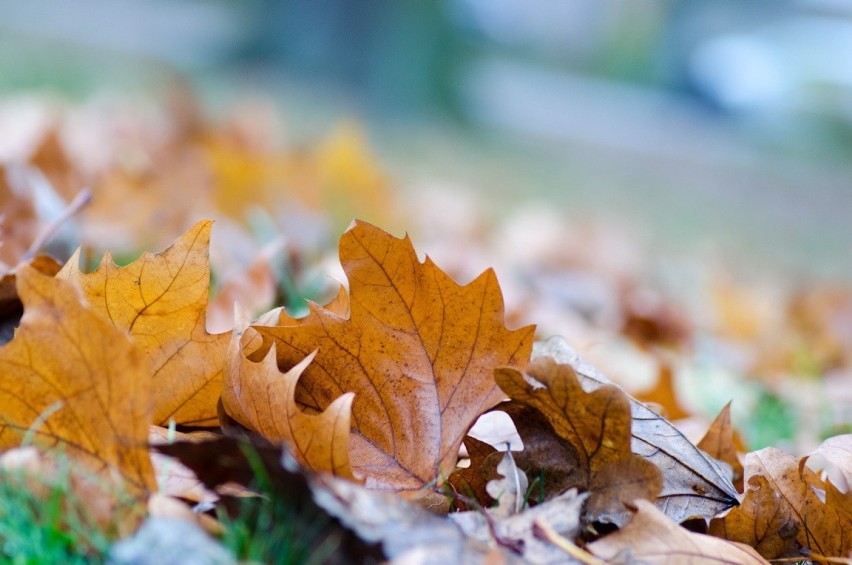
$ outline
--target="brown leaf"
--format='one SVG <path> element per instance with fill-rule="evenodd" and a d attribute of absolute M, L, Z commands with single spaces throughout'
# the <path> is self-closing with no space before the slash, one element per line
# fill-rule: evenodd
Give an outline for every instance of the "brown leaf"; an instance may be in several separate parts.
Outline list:
<path fill-rule="evenodd" d="M 487 486 L 488 482 L 498 477 L 496 470 L 501 457 L 500 453 L 492 446 L 471 436 L 466 436 L 463 441 L 469 455 L 469 466 L 462 468 L 457 468 L 448 478 L 448 482 L 457 493 L 474 500 L 484 509 L 494 504 L 494 499 L 487 493 Z M 463 510 L 476 510 L 464 500 L 458 500 L 455 505 Z"/>
<path fill-rule="evenodd" d="M 748 487 L 740 506 L 733 509 L 723 518 L 715 518 L 710 522 L 709 533 L 715 536 L 744 544 L 754 548 L 762 556 L 767 559 L 773 559 L 794 553 L 796 546 L 796 535 L 799 529 L 797 523 L 793 518 L 791 508 L 771 485 L 765 476 L 756 475 L 749 478 Z"/>
<path fill-rule="evenodd" d="M 303 374 L 296 400 L 303 405 L 319 412 L 347 390 L 357 393 L 352 407 L 353 433 L 350 439 L 350 460 L 356 476 L 364 476 L 369 487 L 401 491 L 415 491 L 452 471 L 462 439 L 477 417 L 503 397 L 490 375 L 495 366 L 509 363 L 525 365 L 532 347 L 533 327 L 510 331 L 503 324 L 503 299 L 493 271 L 487 271 L 465 287 L 455 283 L 428 259 L 420 264 L 409 239 L 397 239 L 371 225 L 356 221 L 340 239 L 340 258 L 350 283 L 350 315 L 346 319 L 312 304 L 310 314 L 296 325 L 272 327 L 255 326 L 265 339 L 275 342 L 279 367 L 291 367 L 317 348 L 316 358 Z"/>
<path fill-rule="evenodd" d="M 106 254 L 97 270 L 87 274 L 80 270 L 79 249 L 57 276 L 75 282 L 81 289 L 94 310 L 130 334 L 146 354 L 154 378 L 154 423 L 166 426 L 172 418 L 179 424 L 194 425 L 214 425 L 218 422 L 216 408 L 221 389 L 223 364 L 229 337 L 227 333 L 212 335 L 207 333 L 205 325 L 210 273 L 208 255 L 211 221 L 201 221 L 176 240 L 172 246 L 158 254 L 147 253 L 129 265 L 120 268 L 113 263 L 110 253 Z"/>
<path fill-rule="evenodd" d="M 730 409 L 730 402 L 728 402 L 711 425 L 705 435 L 696 446 L 715 459 L 725 462 L 731 467 L 733 474 L 732 482 L 737 490 L 743 492 L 743 467 L 737 454 L 737 439 L 731 422 Z"/>
<path fill-rule="evenodd" d="M 331 472 L 342 477 L 353 478 L 348 451 L 351 407 L 354 393 L 346 393 L 337 398 L 325 411 L 317 415 L 304 413 L 295 403 L 295 392 L 300 376 L 314 358 L 314 352 L 283 375 L 277 366 L 274 345 L 260 361 L 254 362 L 246 358 L 246 353 L 250 354 L 263 343 L 255 330 L 248 328 L 248 320 L 243 314 L 238 321 L 231 338 L 222 393 L 222 404 L 227 414 L 244 426 L 257 432 L 271 441 L 286 444 L 299 462 L 310 470 Z M 251 337 L 255 337 L 254 343 L 249 342 Z"/>
<path fill-rule="evenodd" d="M 653 412 L 641 403 L 631 398 L 630 403 L 633 420 L 632 431 L 632 451 L 654 463 L 663 473 L 664 485 L 656 504 L 673 520 L 679 523 L 689 518 L 698 516 L 710 518 L 737 503 L 737 493 L 730 481 L 716 462 L 688 440 L 670 423 Z M 533 358 L 550 356 L 560 363 L 567 363 L 574 369 L 584 390 L 591 391 L 610 383 L 606 377 L 585 361 L 560 337 L 554 337 L 544 342 L 535 343 Z"/>
<path fill-rule="evenodd" d="M 852 519 L 834 504 L 825 504 L 812 485 L 820 483 L 819 478 L 806 468 L 800 470 L 799 461 L 793 456 L 774 448 L 767 448 L 747 455 L 745 461 L 745 472 L 749 486 L 763 490 L 764 484 L 773 496 L 755 489 L 753 497 L 744 501 L 742 507 L 732 510 L 724 519 L 724 525 L 716 525 L 716 533 L 726 532 L 736 539 L 753 539 L 754 535 L 742 529 L 754 524 L 768 529 L 760 539 L 768 554 L 778 550 L 790 536 L 792 531 L 796 531 L 796 541 L 804 548 L 819 555 L 833 557 L 847 556 L 852 547 Z M 771 518 L 778 513 L 779 519 Z M 770 525 L 776 531 L 769 531 Z"/>
<path fill-rule="evenodd" d="M 536 409 L 545 417 L 555 433 L 575 448 L 578 460 L 565 462 L 565 466 L 575 464 L 584 472 L 585 482 L 573 486 L 589 490 L 591 494 L 586 509 L 592 520 L 611 520 L 619 523 L 626 510 L 624 504 L 636 498 L 655 499 L 662 486 L 662 475 L 655 465 L 631 453 L 631 421 L 629 400 L 623 392 L 613 385 L 606 385 L 590 393 L 583 391 L 570 365 L 558 364 L 551 358 L 543 357 L 532 362 L 527 370 L 528 378 L 515 368 L 501 367 L 495 370 L 495 380 L 504 392 L 514 401 Z"/>
<path fill-rule="evenodd" d="M 751 547 L 688 531 L 674 523 L 652 503 L 641 499 L 635 501 L 637 512 L 627 526 L 616 532 L 589 544 L 588 548 L 590 552 L 604 559 L 611 560 L 623 552 L 629 552 L 634 559 L 643 563 L 666 565 L 726 563 L 747 564 L 768 564 Z"/>
<path fill-rule="evenodd" d="M 127 339 L 126 335 L 82 303 L 78 292 L 71 284 L 41 274 L 31 267 L 25 265 L 17 273 L 17 289 L 26 310 L 13 340 L 0 349 L 0 412 L 2 419 L 0 446 L 7 448 L 17 446 L 28 433 L 33 433 L 38 445 L 64 445 L 74 457 L 105 473 L 117 471 L 140 491 L 153 490 L 156 485 L 146 445 L 150 419 L 151 378 L 141 351 Z"/>
<path fill-rule="evenodd" d="M 576 448 L 568 441 L 557 434 L 545 416 L 535 409 L 516 402 L 507 402 L 499 405 L 495 410 L 501 410 L 510 416 L 523 442 L 523 450 L 514 453 L 519 466 L 526 471 L 531 481 L 538 481 L 532 494 L 533 500 L 537 502 L 543 502 L 573 487 L 581 486 L 587 488 L 589 481 L 588 467 L 581 464 L 581 459 Z"/>

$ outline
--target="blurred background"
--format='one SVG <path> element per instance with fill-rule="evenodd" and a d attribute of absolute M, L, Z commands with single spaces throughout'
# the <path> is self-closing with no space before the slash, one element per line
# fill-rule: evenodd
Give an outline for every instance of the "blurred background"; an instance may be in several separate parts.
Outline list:
<path fill-rule="evenodd" d="M 35 0 L 0 7 L 0 88 L 4 94 L 47 90 L 82 99 L 102 90 L 157 91 L 178 80 L 187 82 L 211 111 L 248 91 L 261 90 L 283 108 L 288 135 L 310 139 L 344 119 L 359 119 L 382 166 L 400 184 L 415 185 L 424 178 L 469 184 L 510 205 L 518 198 L 539 198 L 577 215 L 600 214 L 641 228 L 658 245 L 719 250 L 727 255 L 819 276 L 852 277 L 846 249 L 852 238 L 852 175 L 849 156 L 852 146 L 852 3 L 844 0 L 683 0 L 465 0 L 389 1 L 302 0 L 241 2 L 182 0 L 151 0 L 134 2 Z"/>
<path fill-rule="evenodd" d="M 408 229 L 418 247 L 459 280 L 468 280 L 490 265 L 497 268 L 511 326 L 536 322 L 541 336 L 560 334 L 597 366 L 631 391 L 679 416 L 699 416 L 698 433 L 728 400 L 735 397 L 734 416 L 751 448 L 784 444 L 803 452 L 831 433 L 852 429 L 852 260 L 852 0 L 304 0 L 233 2 L 222 0 L 34 0 L 0 4 L 0 163 L 22 160 L 37 166 L 66 202 L 87 182 L 96 196 L 69 241 L 122 250 L 128 260 L 141 249 L 160 249 L 201 217 L 217 217 L 212 252 L 214 282 L 222 299 L 208 309 L 208 326 L 226 330 L 237 294 L 257 313 L 280 303 L 296 309 L 323 294 L 315 272 L 336 268 L 306 250 L 333 243 L 354 215 L 399 234 Z M 256 259 L 276 266 L 265 291 L 249 286 Z M 228 217 L 250 224 L 251 231 L 229 228 Z M 278 207 L 260 212 L 249 204 L 265 201 Z M 47 186 L 30 176 L 29 187 Z M 392 199 L 406 203 L 390 212 Z"/>

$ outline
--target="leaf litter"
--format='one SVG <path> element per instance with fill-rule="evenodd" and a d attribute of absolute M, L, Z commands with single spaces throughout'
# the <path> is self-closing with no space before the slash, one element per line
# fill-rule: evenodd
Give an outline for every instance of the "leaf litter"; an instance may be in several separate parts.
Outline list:
<path fill-rule="evenodd" d="M 573 236 L 538 210 L 535 230 L 509 224 L 489 241 L 482 214 L 474 206 L 436 232 L 417 228 L 418 222 L 439 221 L 426 206 L 407 216 L 390 209 L 389 187 L 355 128 L 341 128 L 305 158 L 286 152 L 255 131 L 259 123 L 272 123 L 262 106 L 219 130 L 201 122 L 190 104 L 171 109 L 170 130 L 158 137 L 145 134 L 145 120 L 133 125 L 152 162 L 128 169 L 119 146 L 104 145 L 89 163 L 70 157 L 62 128 L 95 126 L 81 121 L 47 130 L 24 170 L 6 167 L 0 189 L 0 324 L 6 336 L 0 349 L 2 447 L 10 459 L 21 446 L 48 462 L 29 465 L 29 472 L 47 475 L 56 457 L 67 457 L 97 481 L 119 484 L 134 500 L 124 533 L 147 511 L 185 502 L 232 515 L 242 500 L 294 500 L 297 507 L 323 518 L 336 558 L 431 562 L 684 562 L 760 562 L 764 559 L 843 560 L 851 556 L 850 435 L 836 435 L 795 455 L 773 448 L 748 452 L 733 424 L 737 404 L 724 407 L 699 443 L 688 440 L 679 417 L 694 415 L 674 387 L 701 320 L 643 287 L 628 249 L 599 230 Z M 746 356 L 722 358 L 727 367 L 759 374 L 768 387 L 777 372 L 816 371 L 843 399 L 841 372 L 852 360 L 845 343 L 852 293 L 834 290 L 775 292 L 767 309 L 749 294 L 722 284 L 714 287 L 713 339 L 761 343 Z M 250 200 L 271 205 L 282 196 L 271 187 L 312 187 L 291 193 L 293 209 L 338 216 L 342 202 L 387 226 L 404 215 L 436 260 L 420 260 L 409 237 L 397 238 L 364 221 L 354 222 L 339 240 L 340 267 L 329 268 L 343 284 L 326 307 L 313 303 L 301 319 L 273 307 L 301 301 L 299 286 L 327 261 L 310 249 L 324 237 L 309 214 L 291 212 L 264 224 L 277 234 L 239 226 Z M 199 214 L 214 217 L 229 235 L 210 257 L 210 221 L 198 222 L 165 251 L 128 262 L 122 257 L 140 241 L 158 242 L 198 220 Z M 480 416 L 498 410 L 510 416 L 523 444 L 509 451 L 504 439 L 467 435 Z M 642 368 L 660 380 L 648 400 L 668 407 L 673 423 L 624 391 L 642 390 L 622 375 Z M 107 253 L 94 272 L 84 272 L 92 257 L 82 248 L 70 258 L 62 250 L 84 241 L 108 248 L 112 238 L 123 268 Z M 493 257 L 499 271 L 526 275 L 497 278 L 491 269 L 474 278 L 472 256 Z M 232 332 L 210 332 L 207 325 L 223 328 L 234 296 L 253 312 L 237 311 Z M 65 214 L 42 215 L 38 197 L 65 202 Z M 107 511 L 118 504 L 112 494 L 93 493 L 78 480 L 80 494 L 101 498 Z M 593 357 L 625 390 L 581 357 L 569 341 Z M 263 249 L 287 254 L 287 272 L 281 272 Z M 71 202 L 83 184 L 92 185 L 91 204 Z M 223 272 L 238 273 L 211 291 L 211 276 Z M 46 244 L 65 264 L 34 255 Z M 794 349 L 804 343 L 812 351 L 807 366 Z M 772 323 L 783 329 L 776 339 L 760 335 Z M 491 254 L 497 241 L 518 248 Z M 194 427 L 207 428 L 204 436 L 184 435 Z M 142 235 L 154 219 L 160 233 Z M 538 264 L 573 266 L 547 272 Z M 607 344 L 594 352 L 586 345 L 597 340 Z"/>

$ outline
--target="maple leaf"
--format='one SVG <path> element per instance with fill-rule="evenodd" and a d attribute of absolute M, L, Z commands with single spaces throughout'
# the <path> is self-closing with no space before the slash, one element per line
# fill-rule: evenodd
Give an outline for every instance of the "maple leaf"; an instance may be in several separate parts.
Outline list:
<path fill-rule="evenodd" d="M 530 354 L 534 327 L 511 331 L 503 325 L 503 299 L 493 270 L 488 270 L 466 286 L 456 284 L 429 259 L 419 262 L 409 238 L 398 239 L 371 225 L 356 221 L 340 239 L 340 259 L 350 284 L 350 313 L 348 319 L 311 304 L 309 316 L 293 325 L 268 327 L 253 326 L 269 344 L 275 343 L 278 365 L 290 368 L 316 349 L 316 358 L 303 372 L 296 398 L 302 406 L 320 412 L 344 392 L 356 392 L 352 408 L 352 434 L 350 438 L 350 459 L 355 475 L 365 477 L 368 487 L 411 492 L 447 475 L 454 467 L 462 438 L 478 416 L 501 400 L 502 394 L 490 375 L 494 367 L 504 364 L 524 365 Z M 266 355 L 262 349 L 253 355 Z"/>
<path fill-rule="evenodd" d="M 614 385 L 605 385 L 590 393 L 583 391 L 570 365 L 556 363 L 552 358 L 542 357 L 531 362 L 527 370 L 528 380 L 517 368 L 501 367 L 495 370 L 495 381 L 514 402 L 535 409 L 543 415 L 553 432 L 573 447 L 576 457 L 565 460 L 562 465 L 578 469 L 580 482 L 570 485 L 591 491 L 586 512 L 595 520 L 605 519 L 619 522 L 626 509 L 623 504 L 637 498 L 647 498 L 652 500 L 659 494 L 663 480 L 660 472 L 651 462 L 631 453 L 631 427 L 630 404 L 626 395 Z M 518 412 L 508 409 L 517 426 L 523 419 L 515 419 Z"/>
<path fill-rule="evenodd" d="M 823 500 L 814 487 L 818 486 L 822 491 L 831 492 L 814 473 L 795 457 L 775 448 L 767 448 L 747 454 L 745 460 L 745 472 L 748 489 L 742 505 L 732 510 L 722 520 L 714 520 L 711 531 L 728 539 L 753 544 L 774 558 L 786 550 L 793 535 L 800 546 L 813 554 L 829 557 L 846 557 L 852 549 L 852 515 L 830 497 Z"/>
<path fill-rule="evenodd" d="M 689 531 L 673 522 L 650 502 L 640 499 L 635 501 L 637 511 L 632 520 L 622 529 L 590 544 L 588 548 L 593 554 L 608 560 L 614 559 L 619 554 L 628 550 L 631 556 L 639 562 L 657 565 L 677 565 L 685 563 L 768 564 L 752 547 Z"/>
<path fill-rule="evenodd" d="M 629 396 L 632 416 L 632 451 L 652 462 L 663 471 L 663 489 L 655 503 L 673 520 L 679 523 L 689 518 L 699 516 L 710 518 L 737 503 L 737 491 L 715 461 L 699 449 L 669 422 Z M 573 368 L 584 390 L 588 392 L 612 383 L 606 377 L 589 364 L 582 360 L 563 338 L 557 336 L 535 344 L 532 358 L 551 357 L 560 363 L 567 363 Z"/>
<path fill-rule="evenodd" d="M 274 442 L 285 443 L 299 462 L 309 469 L 329 472 L 348 478 L 353 477 L 349 461 L 348 444 L 350 429 L 350 416 L 353 393 L 340 395 L 323 413 L 316 415 L 303 413 L 295 402 L 295 391 L 300 375 L 315 357 L 313 353 L 284 374 L 278 370 L 274 345 L 258 363 L 246 358 L 263 344 L 258 333 L 249 327 L 247 317 L 240 313 L 230 343 L 222 393 L 223 407 L 228 415 L 241 424 Z"/>
<path fill-rule="evenodd" d="M 174 242 L 172 246 L 158 254 L 147 253 L 126 267 L 116 267 L 108 251 L 96 271 L 84 274 L 80 269 L 80 252 L 79 248 L 57 276 L 77 284 L 94 310 L 131 335 L 145 353 L 153 375 L 154 424 L 167 425 L 172 418 L 179 424 L 203 426 L 218 423 L 216 405 L 221 391 L 223 365 L 229 337 L 227 333 L 211 335 L 207 333 L 205 325 L 210 273 L 208 255 L 211 221 L 201 221 Z"/>
<path fill-rule="evenodd" d="M 109 472 L 115 470 L 142 491 L 155 489 L 156 483 L 146 447 L 150 420 L 151 379 L 141 351 L 119 330 L 82 302 L 78 291 L 70 283 L 40 274 L 31 266 L 24 266 L 17 271 L 18 292 L 25 308 L 21 324 L 13 340 L 0 349 L 0 413 L 2 417 L 0 448 L 16 447 L 25 435 L 32 433 L 39 445 L 64 445 L 70 453 L 98 470 Z"/>

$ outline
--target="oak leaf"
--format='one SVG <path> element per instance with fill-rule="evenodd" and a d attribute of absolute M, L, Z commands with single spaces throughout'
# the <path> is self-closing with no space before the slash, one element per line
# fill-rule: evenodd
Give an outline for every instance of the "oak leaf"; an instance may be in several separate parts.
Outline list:
<path fill-rule="evenodd" d="M 448 478 L 448 482 L 456 492 L 464 497 L 456 501 L 456 507 L 465 510 L 476 510 L 477 506 L 485 508 L 489 507 L 494 503 L 494 499 L 488 493 L 487 486 L 490 481 L 499 477 L 497 473 L 497 468 L 501 460 L 501 455 L 493 446 L 472 436 L 468 435 L 463 440 L 469 459 L 468 467 L 458 467 Z M 477 502 L 471 505 L 471 500 Z"/>
<path fill-rule="evenodd" d="M 714 420 L 702 439 L 698 442 L 697 447 L 712 457 L 729 465 L 733 473 L 732 482 L 740 493 L 743 489 L 743 480 L 744 470 L 737 454 L 737 445 L 742 446 L 742 442 L 737 436 L 731 422 L 730 407 L 732 403 L 728 402 Z"/>
<path fill-rule="evenodd" d="M 752 488 L 747 493 L 743 505 L 732 510 L 714 526 L 714 533 L 723 534 L 729 539 L 752 542 L 755 536 L 748 529 L 753 524 L 766 529 L 766 533 L 761 535 L 761 545 L 768 547 L 766 555 L 771 555 L 784 546 L 793 531 L 799 545 L 812 553 L 828 557 L 847 557 L 852 549 L 852 516 L 828 498 L 828 504 L 814 487 L 819 486 L 825 489 L 817 475 L 793 456 L 775 448 L 767 448 L 747 454 L 745 460 L 745 476 L 750 487 L 768 487 L 773 497 Z M 783 520 L 773 520 L 770 525 L 763 526 L 773 514 L 784 516 Z"/>
<path fill-rule="evenodd" d="M 587 514 L 594 520 L 621 522 L 626 512 L 625 504 L 637 498 L 654 499 L 659 494 L 663 481 L 661 472 L 651 463 L 631 452 L 631 420 L 629 400 L 625 393 L 613 385 L 605 385 L 590 393 L 583 391 L 573 369 L 569 365 L 556 363 L 552 358 L 542 357 L 530 363 L 526 376 L 513 367 L 501 367 L 495 370 L 495 380 L 512 401 L 535 409 L 544 416 L 554 432 L 573 447 L 576 459 L 567 459 L 563 464 L 579 471 L 581 482 L 572 485 L 591 492 L 586 508 Z"/>
<path fill-rule="evenodd" d="M 756 475 L 749 478 L 746 491 L 739 507 L 732 510 L 722 518 L 714 518 L 709 524 L 709 533 L 715 536 L 744 544 L 752 547 L 762 556 L 767 559 L 773 559 L 794 553 L 796 547 L 796 538 L 799 528 L 793 517 L 791 508 L 773 487 L 765 476 Z"/>
<path fill-rule="evenodd" d="M 313 353 L 282 375 L 277 365 L 274 345 L 259 362 L 254 362 L 246 357 L 262 346 L 262 340 L 255 330 L 248 327 L 248 321 L 245 315 L 237 313 L 238 319 L 231 338 L 222 392 L 222 404 L 227 414 L 242 425 L 259 433 L 268 440 L 286 444 L 296 459 L 307 468 L 317 471 L 325 471 L 349 478 L 353 477 L 349 461 L 348 446 L 350 427 L 350 416 L 353 393 L 345 393 L 338 398 L 321 414 L 305 414 L 295 403 L 296 386 L 302 373 L 315 357 Z"/>
<path fill-rule="evenodd" d="M 654 463 L 663 473 L 663 489 L 655 503 L 673 520 L 679 523 L 689 518 L 698 516 L 710 518 L 737 503 L 737 492 L 717 462 L 700 450 L 669 422 L 635 399 L 630 398 L 631 413 L 633 418 L 632 433 L 632 451 Z M 591 391 L 611 383 L 605 376 L 579 357 L 563 338 L 557 336 L 535 344 L 532 358 L 551 357 L 560 363 L 567 363 L 574 369 L 584 390 Z"/>
<path fill-rule="evenodd" d="M 146 445 L 151 416 L 151 379 L 141 351 L 119 330 L 83 303 L 77 289 L 67 282 L 42 275 L 30 266 L 24 266 L 17 271 L 18 293 L 25 307 L 21 324 L 12 340 L 0 349 L 0 447 L 6 449 L 16 446 L 29 434 L 33 434 L 37 445 L 63 445 L 74 456 L 97 470 L 108 474 L 117 471 L 141 492 L 155 489 L 156 484 Z"/>
<path fill-rule="evenodd" d="M 511 331 L 504 326 L 503 299 L 494 272 L 490 269 L 464 287 L 454 282 L 428 258 L 421 264 L 408 237 L 400 240 L 371 225 L 356 221 L 340 239 L 340 259 L 350 285 L 348 319 L 311 304 L 309 315 L 298 323 L 275 327 L 254 326 L 268 344 L 275 344 L 279 367 L 292 367 L 315 349 L 316 357 L 303 373 L 295 399 L 309 410 L 321 411 L 344 392 L 356 392 L 352 410 L 352 434 L 350 438 L 350 461 L 356 476 L 365 477 L 368 487 L 399 491 L 415 491 L 436 480 L 443 480 L 453 469 L 463 437 L 478 416 L 501 400 L 502 394 L 491 376 L 494 367 L 505 364 L 525 365 L 532 347 L 533 326 Z M 267 353 L 260 349 L 254 357 Z"/>
<path fill-rule="evenodd" d="M 691 532 L 673 522 L 652 503 L 641 499 L 634 502 L 638 510 L 626 527 L 588 545 L 590 552 L 604 559 L 610 560 L 627 551 L 637 561 L 654 565 L 707 564 L 715 563 L 760 564 L 768 564 L 752 547 L 701 534 Z"/>
<path fill-rule="evenodd" d="M 108 251 L 96 271 L 84 274 L 80 269 L 80 250 L 76 252 L 57 276 L 77 284 L 94 310 L 111 321 L 116 327 L 128 332 L 145 353 L 153 375 L 154 424 L 167 425 L 172 418 L 179 424 L 202 426 L 218 422 L 216 408 L 222 385 L 222 374 L 229 333 L 209 335 L 205 326 L 210 273 L 208 252 L 211 221 L 201 221 L 174 242 L 172 246 L 158 254 L 147 253 L 126 267 L 115 266 Z"/>

